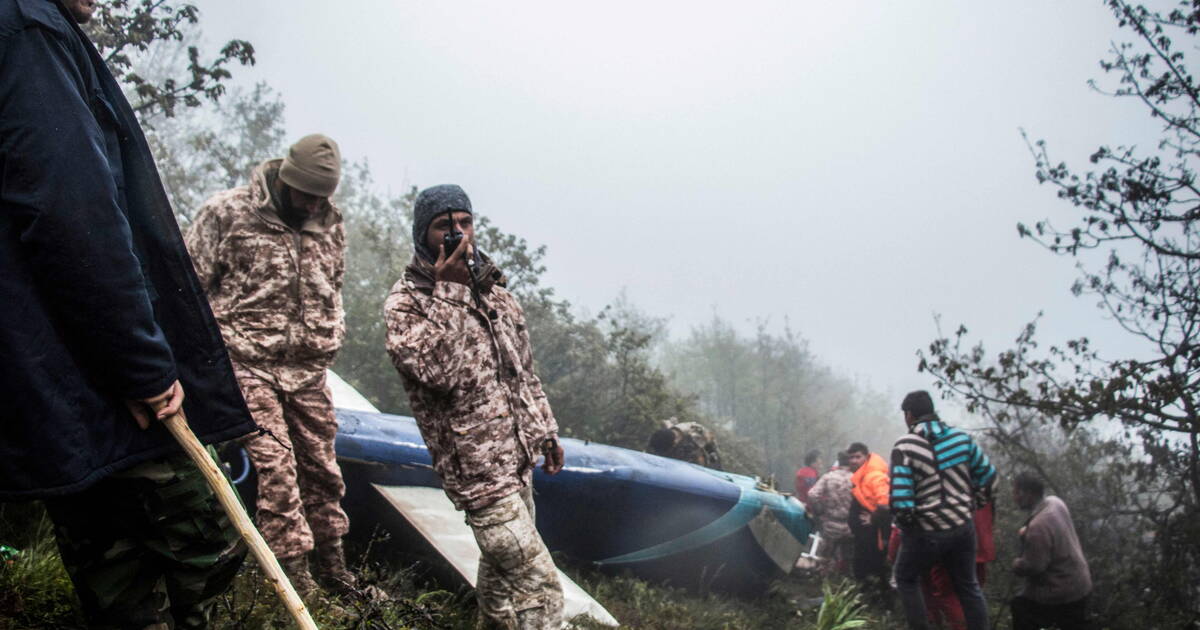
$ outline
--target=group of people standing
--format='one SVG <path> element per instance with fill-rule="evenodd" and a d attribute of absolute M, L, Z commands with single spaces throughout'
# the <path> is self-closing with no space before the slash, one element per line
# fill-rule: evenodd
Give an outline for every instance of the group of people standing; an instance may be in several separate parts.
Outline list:
<path fill-rule="evenodd" d="M 945 423 L 935 412 L 930 394 L 916 390 L 905 397 L 901 406 L 908 432 L 895 443 L 889 462 L 859 441 L 838 453 L 836 466 L 821 475 L 820 451 L 810 451 L 796 477 L 796 494 L 819 524 L 828 573 L 852 573 L 868 592 L 890 607 L 895 591 L 899 596 L 908 626 L 918 630 L 943 624 L 949 628 L 976 630 L 988 628 L 988 608 L 981 589 L 987 578 L 987 564 L 997 558 L 993 536 L 995 503 L 993 493 L 997 473 L 986 455 L 968 434 Z M 1088 628 L 1087 605 L 1091 589 L 1090 573 L 1066 506 L 1058 497 L 1044 496 L 1044 482 L 1033 473 L 1021 473 L 1013 479 L 1016 506 L 1031 513 L 1019 532 L 1020 548 L 1011 570 L 1025 580 L 1021 593 L 1010 602 L 1014 630 L 1049 628 L 1071 630 Z"/>
<path fill-rule="evenodd" d="M 326 375 L 346 337 L 342 299 L 346 245 L 342 211 L 331 200 L 340 182 L 342 160 L 337 142 L 321 133 L 304 136 L 281 157 L 258 164 L 245 185 L 211 196 L 182 235 L 133 109 L 80 25 L 91 19 L 96 0 L 0 0 L 0 355 L 0 375 L 9 408 L 0 427 L 0 500 L 44 499 L 66 567 L 91 627 L 205 628 L 216 596 L 228 589 L 247 550 L 200 474 L 158 421 L 185 410 L 190 427 L 206 445 L 238 438 L 257 472 L 257 526 L 298 591 L 307 596 L 354 593 L 359 587 L 341 543 L 351 523 L 339 504 L 346 490 L 333 450 L 337 423 Z M 414 257 L 385 300 L 386 345 L 450 501 L 465 513 L 481 551 L 477 596 L 485 622 L 499 628 L 560 628 L 563 592 L 552 560 L 535 527 L 530 477 L 540 458 L 551 475 L 564 465 L 556 421 L 536 373 L 523 314 L 500 269 L 475 245 L 472 204 L 460 186 L 442 185 L 423 190 L 415 201 Z"/>
<path fill-rule="evenodd" d="M 300 138 L 283 158 L 268 160 L 255 168 L 247 185 L 216 194 L 204 204 L 184 239 L 225 341 L 241 391 L 262 434 L 243 440 L 258 477 L 257 524 L 299 592 L 311 595 L 322 586 L 341 595 L 356 589 L 356 577 L 347 569 L 342 540 L 350 524 L 339 503 L 346 492 L 334 451 L 337 422 L 326 376 L 345 335 L 342 299 L 345 241 L 341 211 L 330 200 L 340 180 L 341 157 L 337 143 L 321 134 Z M 556 421 L 533 367 L 533 356 L 521 308 L 505 287 L 505 275 L 474 244 L 473 209 L 469 198 L 459 185 L 438 185 L 420 192 L 414 205 L 414 257 L 385 302 L 386 348 L 400 376 L 445 491 L 457 509 L 465 511 L 482 553 L 476 585 L 482 613 L 501 627 L 553 628 L 563 613 L 556 567 L 535 529 L 531 470 L 542 455 L 547 473 L 554 474 L 563 466 Z"/>

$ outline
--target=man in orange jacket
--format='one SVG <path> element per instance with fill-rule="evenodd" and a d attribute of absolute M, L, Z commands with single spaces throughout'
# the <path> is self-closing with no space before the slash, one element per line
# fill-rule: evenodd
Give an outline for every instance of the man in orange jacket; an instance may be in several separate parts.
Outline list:
<path fill-rule="evenodd" d="M 872 586 L 877 589 L 885 605 L 890 605 L 892 598 L 886 561 L 887 542 L 891 524 L 891 518 L 888 504 L 890 487 L 887 462 L 879 455 L 871 452 L 865 444 L 858 442 L 849 445 L 850 467 L 853 472 L 851 479 L 855 501 L 851 505 L 849 516 L 849 525 L 854 538 L 854 552 L 853 569 L 854 577 L 865 586 Z"/>

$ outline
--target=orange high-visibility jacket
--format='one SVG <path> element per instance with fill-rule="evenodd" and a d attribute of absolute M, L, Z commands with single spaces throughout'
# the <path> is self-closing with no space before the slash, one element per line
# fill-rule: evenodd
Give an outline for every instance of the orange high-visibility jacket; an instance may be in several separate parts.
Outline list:
<path fill-rule="evenodd" d="M 890 484 L 888 472 L 888 465 L 882 457 L 875 453 L 871 453 L 867 461 L 850 477 L 853 484 L 853 495 L 862 507 L 873 513 L 881 505 L 888 505 Z"/>

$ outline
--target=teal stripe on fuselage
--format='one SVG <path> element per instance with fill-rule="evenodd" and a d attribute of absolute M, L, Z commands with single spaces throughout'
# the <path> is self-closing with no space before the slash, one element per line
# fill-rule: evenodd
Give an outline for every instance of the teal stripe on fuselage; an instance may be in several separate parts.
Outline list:
<path fill-rule="evenodd" d="M 734 483 L 740 489 L 737 503 L 720 517 L 708 524 L 672 540 L 640 550 L 599 561 L 596 564 L 626 564 L 657 559 L 684 552 L 709 544 L 739 531 L 766 509 L 797 541 L 806 542 L 812 530 L 812 523 L 800 503 L 793 498 L 770 491 L 759 490 L 757 478 L 712 470 L 697 466 L 696 468 L 724 480 Z"/>
<path fill-rule="evenodd" d="M 679 537 L 644 549 L 597 561 L 597 565 L 623 564 L 653 560 L 680 553 L 706 545 L 738 531 L 756 517 L 764 507 L 762 502 L 755 492 L 749 492 L 743 486 L 740 490 L 739 500 L 729 511 L 710 523 Z"/>

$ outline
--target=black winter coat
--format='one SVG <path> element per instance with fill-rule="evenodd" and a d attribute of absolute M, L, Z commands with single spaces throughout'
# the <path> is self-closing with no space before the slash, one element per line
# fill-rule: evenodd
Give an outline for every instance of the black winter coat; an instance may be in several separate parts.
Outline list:
<path fill-rule="evenodd" d="M 185 408 L 194 432 L 205 442 L 226 440 L 256 428 L 239 391 L 219 332 L 194 273 L 148 147 L 131 108 L 92 44 L 55 0 L 0 0 L 0 500 L 42 497 L 80 491 L 108 474 L 179 449 L 162 425 L 140 431 L 121 401 L 159 395 L 178 377 L 186 392 Z"/>

